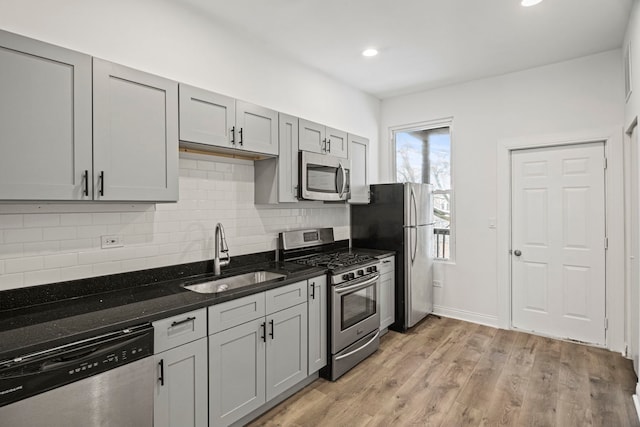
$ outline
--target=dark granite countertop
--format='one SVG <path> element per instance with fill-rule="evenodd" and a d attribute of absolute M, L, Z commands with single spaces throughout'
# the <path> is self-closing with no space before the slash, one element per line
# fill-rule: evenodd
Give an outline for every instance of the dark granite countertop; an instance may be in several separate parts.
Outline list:
<path fill-rule="evenodd" d="M 382 259 L 385 258 L 389 256 L 394 256 L 396 255 L 395 251 L 387 250 L 374 249 L 362 248 L 351 248 L 350 250 L 354 252 L 363 253 L 369 254 L 370 255 L 378 259 Z"/>
<path fill-rule="evenodd" d="M 326 269 L 285 262 L 276 262 L 271 255 L 236 257 L 230 266 L 223 271 L 222 277 L 263 269 L 286 275 L 283 279 L 266 282 L 220 293 L 202 294 L 184 289 L 181 285 L 188 281 L 200 280 L 205 281 L 212 276 L 211 262 L 202 262 L 68 282 L 0 292 L 0 361 L 11 359 L 26 354 L 122 328 L 153 321 L 238 298 L 320 275 L 325 274 Z"/>

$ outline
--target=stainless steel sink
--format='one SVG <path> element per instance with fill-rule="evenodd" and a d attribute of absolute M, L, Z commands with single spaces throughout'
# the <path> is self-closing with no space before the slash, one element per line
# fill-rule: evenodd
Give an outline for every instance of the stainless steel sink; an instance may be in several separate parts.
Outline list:
<path fill-rule="evenodd" d="M 247 286 L 269 281 L 286 277 L 286 275 L 267 271 L 257 271 L 249 273 L 192 284 L 186 284 L 182 286 L 188 290 L 200 293 L 217 293 L 240 288 Z"/>

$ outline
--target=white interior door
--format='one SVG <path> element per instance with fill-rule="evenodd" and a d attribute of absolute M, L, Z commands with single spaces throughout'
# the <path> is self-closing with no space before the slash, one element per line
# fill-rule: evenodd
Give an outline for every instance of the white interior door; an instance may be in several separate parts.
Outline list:
<path fill-rule="evenodd" d="M 592 143 L 568 146 L 513 151 L 512 157 L 512 322 L 514 327 L 547 335 L 605 345 L 605 176 L 604 143 Z"/>

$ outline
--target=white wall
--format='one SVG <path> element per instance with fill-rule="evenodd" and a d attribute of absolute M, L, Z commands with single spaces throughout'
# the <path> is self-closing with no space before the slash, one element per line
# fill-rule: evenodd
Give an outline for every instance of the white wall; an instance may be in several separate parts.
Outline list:
<path fill-rule="evenodd" d="M 545 134 L 555 134 L 580 131 L 597 128 L 622 128 L 623 100 L 621 50 L 615 50 L 592 56 L 501 76 L 384 100 L 382 104 L 380 159 L 393 159 L 389 137 L 389 127 L 452 116 L 453 174 L 456 238 L 455 264 L 437 264 L 436 277 L 443 281 L 443 287 L 435 290 L 436 310 L 444 314 L 494 325 L 498 325 L 497 254 L 497 232 L 488 227 L 489 218 L 497 218 L 497 176 L 496 172 L 497 144 L 499 140 Z M 390 180 L 391 164 L 388 162 L 381 164 L 381 181 Z M 510 225 L 497 224 L 498 228 Z"/>
<path fill-rule="evenodd" d="M 274 208 L 253 206 L 253 165 L 247 162 L 229 163 L 211 156 L 194 161 L 182 156 L 180 174 L 180 202 L 176 204 L 129 206 L 119 205 L 102 208 L 96 204 L 65 205 L 0 205 L 0 290 L 212 258 L 212 234 L 216 221 L 225 225 L 232 255 L 274 249 L 278 231 L 306 226 L 336 226 L 338 239 L 349 238 L 348 207 L 310 203 Z M 380 101 L 273 52 L 258 40 L 250 40 L 177 0 L 57 0 L 1 0 L 0 5 L 0 28 L 238 98 L 364 136 L 371 140 L 372 161 L 376 162 Z M 107 233 L 123 235 L 125 248 L 100 250 L 99 236 Z"/>

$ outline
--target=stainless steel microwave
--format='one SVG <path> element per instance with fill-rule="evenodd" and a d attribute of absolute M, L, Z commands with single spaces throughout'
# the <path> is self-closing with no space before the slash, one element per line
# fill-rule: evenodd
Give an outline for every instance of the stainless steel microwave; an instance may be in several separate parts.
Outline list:
<path fill-rule="evenodd" d="M 340 158 L 329 155 L 300 151 L 299 156 L 299 198 L 307 200 L 334 201 L 340 201 L 347 200 L 350 196 L 350 165 L 347 159 Z"/>

